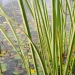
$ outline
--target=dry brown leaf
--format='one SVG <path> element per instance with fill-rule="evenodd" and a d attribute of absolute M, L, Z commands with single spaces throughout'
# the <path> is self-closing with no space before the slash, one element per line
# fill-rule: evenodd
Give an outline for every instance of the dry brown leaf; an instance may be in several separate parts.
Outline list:
<path fill-rule="evenodd" d="M 2 57 L 1 60 L 5 60 L 5 57 Z"/>
<path fill-rule="evenodd" d="M 24 72 L 24 70 L 18 67 L 13 67 L 14 69 L 20 73 L 20 74 Z"/>
<path fill-rule="evenodd" d="M 23 30 L 22 32 L 21 30 L 20 34 L 24 34 Z"/>
<path fill-rule="evenodd" d="M 16 32 L 21 32 L 21 30 L 20 29 L 16 29 Z"/>

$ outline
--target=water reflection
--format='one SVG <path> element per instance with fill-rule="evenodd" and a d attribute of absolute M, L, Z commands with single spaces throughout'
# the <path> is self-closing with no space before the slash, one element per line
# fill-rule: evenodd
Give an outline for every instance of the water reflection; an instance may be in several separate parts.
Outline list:
<path fill-rule="evenodd" d="M 10 0 L 0 0 L 0 4 L 2 4 L 4 6 L 10 2 Z"/>
<path fill-rule="evenodd" d="M 11 0 L 0 0 L 0 4 L 4 6 L 10 3 Z M 17 0 L 13 0 L 11 1 L 15 1 Z"/>

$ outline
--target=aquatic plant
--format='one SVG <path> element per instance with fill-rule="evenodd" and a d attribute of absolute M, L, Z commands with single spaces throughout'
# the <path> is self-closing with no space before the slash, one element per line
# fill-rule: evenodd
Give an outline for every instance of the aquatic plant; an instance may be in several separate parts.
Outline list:
<path fill-rule="evenodd" d="M 63 1 L 65 2 L 64 6 L 62 0 L 52 0 L 51 3 L 52 6 L 51 9 L 52 10 L 51 19 L 49 20 L 47 8 L 46 4 L 44 0 L 29 0 L 31 1 L 25 0 L 18 0 L 18 2 L 20 9 L 22 17 L 23 23 L 23 28 L 19 27 L 17 23 L 8 16 L 7 15 L 1 6 L 0 7 L 0 15 L 4 16 L 11 29 L 18 44 L 20 53 L 19 51 L 18 53 L 17 47 L 15 47 L 15 45 L 8 35 L 6 33 L 4 29 L 0 25 L 0 30 L 14 49 L 16 52 L 20 57 L 25 68 L 27 72 L 27 75 L 32 75 L 35 71 L 35 75 L 41 75 L 39 70 L 39 65 L 41 65 L 42 75 L 72 75 L 73 68 L 75 59 L 73 55 L 73 51 L 75 50 L 74 46 L 75 46 L 75 15 L 75 9 L 74 11 L 75 5 L 75 0 L 73 3 L 73 7 L 71 7 L 70 2 L 71 1 L 67 0 Z M 19 38 L 16 31 L 13 26 L 13 24 L 19 28 L 20 28 L 21 31 L 23 31 L 25 36 L 27 37 L 28 41 L 28 42 L 32 56 L 34 65 L 34 70 L 30 69 L 29 64 L 29 58 L 25 55 L 23 50 L 22 47 L 21 39 L 19 39 Z M 29 26 L 28 21 L 28 20 L 25 7 L 24 8 L 24 4 L 27 4 L 28 8 L 29 9 L 34 21 L 36 28 L 36 29 L 38 36 L 39 44 L 40 48 L 38 48 L 34 42 L 33 42 Z M 67 15 L 71 16 L 70 17 L 70 28 L 67 33 L 66 29 L 67 23 Z M 68 15 L 67 13 L 68 10 Z M 68 37 L 67 35 L 68 33 Z M 38 66 L 38 62 L 39 64 Z"/>

